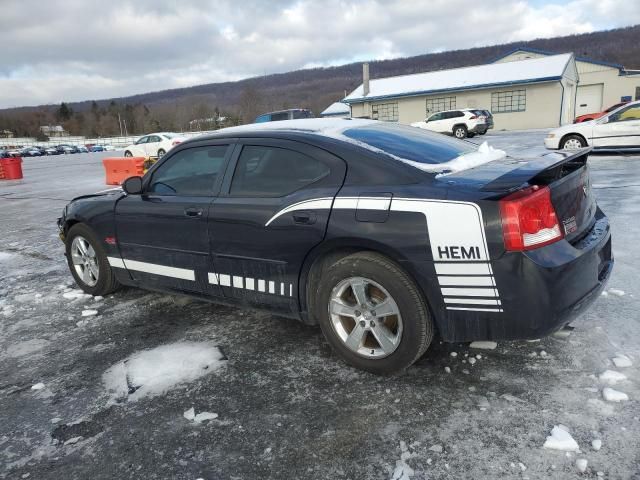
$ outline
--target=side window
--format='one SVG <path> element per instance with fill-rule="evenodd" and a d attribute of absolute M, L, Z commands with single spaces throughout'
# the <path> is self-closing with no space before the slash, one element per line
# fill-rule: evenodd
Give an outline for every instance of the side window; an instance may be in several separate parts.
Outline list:
<path fill-rule="evenodd" d="M 634 120 L 640 120 L 640 105 L 632 105 L 610 116 L 609 122 L 620 122 Z"/>
<path fill-rule="evenodd" d="M 255 119 L 254 123 L 263 123 L 268 122 L 271 120 L 271 116 L 268 114 L 264 114 L 259 116 Z"/>
<path fill-rule="evenodd" d="M 186 149 L 174 154 L 153 173 L 148 192 L 164 195 L 199 196 L 211 196 L 217 176 L 222 174 L 221 170 L 223 166 L 228 145 L 200 147 Z"/>
<path fill-rule="evenodd" d="M 148 143 L 156 143 L 161 141 L 160 137 L 156 136 L 149 136 L 147 142 Z"/>
<path fill-rule="evenodd" d="M 428 122 L 440 120 L 442 120 L 442 113 L 437 113 L 428 118 Z"/>
<path fill-rule="evenodd" d="M 281 113 L 277 113 L 271 114 L 271 121 L 275 121 L 288 120 L 289 118 L 289 112 L 279 112 Z"/>
<path fill-rule="evenodd" d="M 134 143 L 137 145 L 138 145 L 142 144 L 147 143 L 149 137 L 145 136 L 139 139 L 139 140 Z"/>
<path fill-rule="evenodd" d="M 230 194 L 234 196 L 250 196 L 281 197 L 314 183 L 329 175 L 330 171 L 329 167 L 323 163 L 301 153 L 286 149 L 267 146 L 245 146 L 242 151 L 235 170 L 231 185 Z"/>

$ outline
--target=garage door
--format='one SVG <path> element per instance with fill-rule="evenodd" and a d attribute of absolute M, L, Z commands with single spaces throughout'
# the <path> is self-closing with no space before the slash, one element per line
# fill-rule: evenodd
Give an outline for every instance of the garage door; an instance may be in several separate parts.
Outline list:
<path fill-rule="evenodd" d="M 602 103 L 603 93 L 603 84 L 594 84 L 592 85 L 580 85 L 577 90 L 576 109 L 576 116 L 578 116 L 590 113 L 594 113 L 602 111 L 603 107 Z"/>

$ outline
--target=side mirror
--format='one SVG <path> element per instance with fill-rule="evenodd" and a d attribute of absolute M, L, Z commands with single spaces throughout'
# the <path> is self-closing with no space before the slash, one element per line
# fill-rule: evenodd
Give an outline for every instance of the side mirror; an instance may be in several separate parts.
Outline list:
<path fill-rule="evenodd" d="M 137 195 L 142 193 L 143 179 L 139 176 L 133 176 L 126 179 L 122 184 L 122 188 L 124 192 L 130 195 Z"/>

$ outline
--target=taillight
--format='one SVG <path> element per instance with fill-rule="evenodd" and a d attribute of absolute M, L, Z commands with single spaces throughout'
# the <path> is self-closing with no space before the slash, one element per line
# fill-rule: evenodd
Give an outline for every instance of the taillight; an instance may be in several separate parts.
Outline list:
<path fill-rule="evenodd" d="M 172 142 L 172 146 L 174 146 L 179 144 L 182 142 L 179 140 L 175 140 Z"/>
<path fill-rule="evenodd" d="M 551 195 L 548 187 L 541 187 L 536 185 L 516 192 L 499 201 L 502 222 L 504 242 L 507 250 L 514 251 L 520 251 L 529 250 L 553 243 L 563 238 L 563 234 L 559 224 L 557 216 L 551 200 Z"/>

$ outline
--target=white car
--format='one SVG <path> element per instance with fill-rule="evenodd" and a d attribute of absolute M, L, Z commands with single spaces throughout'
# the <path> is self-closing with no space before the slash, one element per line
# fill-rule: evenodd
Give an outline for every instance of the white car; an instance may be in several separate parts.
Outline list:
<path fill-rule="evenodd" d="M 591 146 L 595 149 L 608 149 L 612 150 L 625 149 L 640 149 L 640 101 L 635 101 L 624 105 L 595 120 L 562 126 L 551 131 L 545 139 L 545 146 L 549 149 L 566 149 L 571 150 Z"/>
<path fill-rule="evenodd" d="M 431 115 L 423 121 L 412 123 L 411 126 L 454 136 L 461 139 L 486 132 L 487 128 L 484 117 L 476 115 L 473 111 L 460 109 L 458 110 L 451 110 L 438 112 Z"/>
<path fill-rule="evenodd" d="M 140 138 L 133 144 L 126 147 L 124 154 L 125 157 L 151 157 L 160 158 L 170 150 L 174 146 L 184 141 L 184 138 L 174 133 L 166 132 L 159 132 L 146 135 Z"/>

